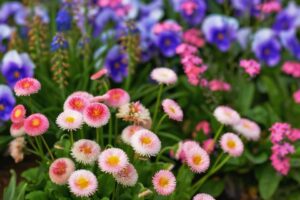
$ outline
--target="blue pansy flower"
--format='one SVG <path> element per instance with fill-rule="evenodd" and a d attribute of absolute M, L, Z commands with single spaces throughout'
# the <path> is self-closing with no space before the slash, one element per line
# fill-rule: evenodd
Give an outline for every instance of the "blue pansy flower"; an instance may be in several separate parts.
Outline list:
<path fill-rule="evenodd" d="M 1 84 L 0 87 L 0 122 L 8 121 L 10 118 L 10 114 L 13 109 L 16 102 L 16 101 L 11 90 L 8 86 Z"/>
<path fill-rule="evenodd" d="M 156 45 L 159 49 L 162 54 L 166 57 L 171 57 L 175 55 L 177 46 L 181 43 L 181 36 L 177 33 L 179 32 L 171 31 L 163 31 L 156 36 Z"/>
<path fill-rule="evenodd" d="M 23 78 L 28 77 L 32 77 L 34 72 L 34 68 L 35 66 L 31 59 L 30 58 L 27 53 L 18 54 L 18 52 L 14 50 L 13 50 L 6 53 L 3 58 L 1 66 L 1 72 L 2 74 L 5 78 L 9 86 L 13 87 L 17 81 Z"/>
<path fill-rule="evenodd" d="M 68 10 L 64 9 L 60 9 L 58 13 L 57 14 L 56 21 L 57 31 L 61 32 L 70 30 L 71 29 L 72 21 L 72 16 Z"/>

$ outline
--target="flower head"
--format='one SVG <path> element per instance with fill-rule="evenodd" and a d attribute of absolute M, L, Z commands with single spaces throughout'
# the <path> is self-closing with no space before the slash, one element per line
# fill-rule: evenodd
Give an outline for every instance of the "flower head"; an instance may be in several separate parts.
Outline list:
<path fill-rule="evenodd" d="M 20 104 L 16 106 L 15 106 L 11 113 L 10 117 L 12 122 L 15 123 L 20 123 L 24 121 L 25 119 L 26 114 L 26 110 L 24 106 Z"/>
<path fill-rule="evenodd" d="M 196 195 L 193 197 L 193 200 L 214 200 L 216 199 L 211 196 L 211 195 L 204 193 L 200 193 Z"/>
<path fill-rule="evenodd" d="M 16 82 L 15 87 L 14 85 L 14 90 L 17 96 L 29 96 L 36 93 L 41 89 L 41 85 L 40 83 L 37 79 L 31 78 L 24 78 Z"/>
<path fill-rule="evenodd" d="M 248 119 L 241 119 L 239 123 L 234 125 L 233 128 L 236 131 L 245 137 L 249 140 L 253 140 L 255 141 L 259 139 L 260 137 L 260 133 L 261 131 L 259 126 L 254 122 Z"/>
<path fill-rule="evenodd" d="M 222 148 L 224 152 L 228 153 L 230 156 L 234 157 L 238 157 L 242 154 L 244 150 L 244 146 L 243 143 L 240 138 L 236 135 L 232 133 L 224 133 L 226 134 L 222 135 L 220 142 L 221 148 Z"/>
<path fill-rule="evenodd" d="M 124 186 L 130 186 L 130 187 L 134 186 L 137 182 L 138 178 L 138 175 L 136 170 L 132 164 L 128 164 L 125 168 L 123 168 L 120 172 L 113 174 L 114 177 L 118 183 L 123 185 Z"/>
<path fill-rule="evenodd" d="M 175 84 L 177 81 L 177 77 L 176 73 L 172 70 L 168 68 L 162 67 L 161 68 L 157 68 L 153 69 L 150 75 L 152 79 L 159 83 L 160 84 L 167 84 L 167 85 L 171 84 Z"/>
<path fill-rule="evenodd" d="M 255 60 L 253 59 L 249 59 L 251 60 L 242 60 L 240 61 L 240 65 L 243 69 L 244 67 L 245 72 L 251 76 L 249 77 L 253 77 L 260 73 L 260 67 L 261 67 L 259 63 Z"/>
<path fill-rule="evenodd" d="M 95 175 L 91 172 L 87 170 L 81 169 L 82 170 L 77 170 L 72 173 L 68 181 L 68 183 L 70 190 L 75 196 L 80 197 L 88 197 L 92 195 L 96 192 L 98 185 L 97 179 Z"/>
<path fill-rule="evenodd" d="M 56 20 L 57 30 L 59 32 L 67 31 L 71 29 L 72 21 L 72 17 L 69 11 L 65 9 L 60 9 L 58 13 L 57 14 Z"/>
<path fill-rule="evenodd" d="M 64 110 L 74 110 L 82 113 L 85 108 L 89 103 L 89 100 L 85 97 L 78 95 L 73 95 L 73 94 L 69 96 L 64 103 Z"/>
<path fill-rule="evenodd" d="M 240 116 L 236 111 L 231 108 L 227 106 L 218 106 L 214 111 L 213 115 L 214 115 L 217 120 L 221 123 L 227 125 L 232 125 L 237 124 L 240 120 Z"/>
<path fill-rule="evenodd" d="M 183 112 L 181 108 L 174 100 L 170 99 L 167 99 L 163 100 L 162 104 L 164 112 L 170 117 L 168 118 L 170 118 L 176 121 L 182 121 L 183 119 Z"/>
<path fill-rule="evenodd" d="M 116 148 L 110 148 L 105 150 L 100 154 L 100 155 L 98 159 L 98 163 L 101 170 L 107 173 L 112 173 L 112 174 L 121 172 L 121 170 L 125 168 L 128 164 L 128 158 L 126 154 L 122 149 Z"/>
<path fill-rule="evenodd" d="M 10 128 L 10 133 L 12 137 L 17 137 L 21 136 L 25 134 L 24 125 L 24 121 L 23 121 L 19 123 L 13 123 Z"/>
<path fill-rule="evenodd" d="M 74 143 L 71 150 L 71 154 L 74 159 L 78 162 L 85 164 L 93 164 L 97 159 L 100 154 L 100 146 L 95 142 L 91 140 L 85 139 L 80 139 Z"/>
<path fill-rule="evenodd" d="M 81 113 L 73 110 L 65 110 L 64 112 L 60 113 L 56 120 L 56 124 L 63 130 L 67 130 L 72 131 L 79 129 L 80 129 L 83 123 L 83 117 Z"/>
<path fill-rule="evenodd" d="M 75 165 L 73 161 L 71 159 L 67 158 L 60 158 L 58 159 L 57 159 L 50 165 L 49 170 L 49 174 L 50 180 L 54 183 L 59 184 L 57 185 L 62 185 L 67 183 L 70 176 L 75 170 Z"/>
<path fill-rule="evenodd" d="M 210 138 L 211 139 L 208 139 L 204 141 L 203 142 L 203 149 L 209 154 L 210 154 L 214 151 L 215 147 L 215 142 L 214 140 Z"/>
<path fill-rule="evenodd" d="M 108 95 L 108 97 L 105 101 L 105 104 L 111 107 L 116 108 L 121 106 L 130 102 L 130 97 L 128 93 L 124 90 L 119 88 L 109 90 L 106 94 Z"/>
<path fill-rule="evenodd" d="M 110 116 L 110 112 L 108 108 L 105 104 L 99 103 L 91 103 L 85 108 L 83 114 L 83 118 L 86 124 L 92 127 L 98 128 L 108 123 Z"/>
<path fill-rule="evenodd" d="M 121 138 L 123 142 L 127 144 L 131 144 L 131 137 L 138 131 L 145 128 L 142 128 L 144 127 L 134 125 L 130 125 L 125 128 L 123 130 L 121 134 Z"/>
<path fill-rule="evenodd" d="M 48 129 L 49 127 L 49 122 L 47 118 L 47 117 L 42 114 L 36 113 L 38 114 L 33 114 L 26 118 L 24 122 L 24 127 L 25 133 L 26 133 L 30 136 L 36 136 L 44 134 Z"/>
<path fill-rule="evenodd" d="M 9 120 L 11 111 L 12 111 L 14 106 L 16 102 L 16 101 L 13 94 L 11 90 L 8 86 L 0 84 L 0 122 Z"/>
<path fill-rule="evenodd" d="M 175 190 L 176 186 L 176 179 L 172 172 L 171 172 L 167 170 L 160 170 L 154 175 L 152 179 L 152 183 L 156 192 L 161 195 L 166 196 L 171 194 Z"/>
<path fill-rule="evenodd" d="M 137 153 L 143 156 L 155 156 L 160 151 L 161 147 L 161 142 L 157 136 L 152 132 L 146 129 L 144 129 L 137 131 L 131 138 L 131 144 L 136 153 Z"/>
<path fill-rule="evenodd" d="M 210 159 L 208 153 L 203 149 L 199 146 L 196 146 L 191 148 L 190 147 L 189 151 L 186 151 L 186 158 L 187 164 L 191 169 L 192 171 L 197 173 L 201 173 L 205 172 L 208 168 L 210 164 Z"/>

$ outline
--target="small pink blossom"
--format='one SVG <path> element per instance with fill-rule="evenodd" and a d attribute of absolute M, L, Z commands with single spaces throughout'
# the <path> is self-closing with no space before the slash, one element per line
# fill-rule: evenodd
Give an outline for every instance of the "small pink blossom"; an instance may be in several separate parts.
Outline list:
<path fill-rule="evenodd" d="M 288 61 L 284 63 L 282 68 L 282 72 L 283 72 L 288 75 L 290 75 L 295 78 L 300 78 L 300 63 L 298 62 Z"/>
<path fill-rule="evenodd" d="M 259 63 L 255 60 L 254 59 L 246 60 L 245 59 L 240 61 L 240 66 L 244 69 L 246 73 L 250 75 L 252 77 L 253 77 L 259 74 L 260 72 L 260 67 L 261 67 Z"/>
<path fill-rule="evenodd" d="M 216 80 L 211 80 L 209 83 L 209 89 L 212 91 L 229 91 L 231 90 L 231 86 L 230 84 L 220 80 L 218 80 L 214 79 Z"/>
<path fill-rule="evenodd" d="M 293 98 L 295 102 L 295 103 L 300 104 L 300 89 L 298 90 L 293 94 Z"/>

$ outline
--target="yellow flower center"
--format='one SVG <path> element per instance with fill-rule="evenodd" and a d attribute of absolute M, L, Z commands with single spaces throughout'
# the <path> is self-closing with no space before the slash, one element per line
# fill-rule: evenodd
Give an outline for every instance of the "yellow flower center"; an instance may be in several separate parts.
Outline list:
<path fill-rule="evenodd" d="M 141 137 L 140 141 L 142 142 L 140 143 L 147 145 L 151 143 L 152 141 L 152 139 L 150 137 L 144 136 L 142 137 Z"/>
<path fill-rule="evenodd" d="M 2 104 L 0 104 L 0 111 L 4 110 L 5 108 L 6 107 Z"/>
<path fill-rule="evenodd" d="M 176 110 L 171 106 L 169 107 L 170 111 L 171 112 L 175 114 L 176 112 Z"/>
<path fill-rule="evenodd" d="M 40 119 L 33 119 L 31 125 L 32 123 L 32 126 L 36 127 L 40 125 L 41 123 Z"/>
<path fill-rule="evenodd" d="M 93 109 L 92 112 L 92 116 L 94 117 L 98 117 L 102 114 L 101 110 L 97 109 Z"/>
<path fill-rule="evenodd" d="M 246 122 L 243 123 L 244 128 L 250 129 L 251 128 L 251 124 Z"/>
<path fill-rule="evenodd" d="M 162 187 L 164 187 L 168 186 L 169 182 L 169 179 L 165 177 L 161 177 L 159 180 L 158 184 Z"/>
<path fill-rule="evenodd" d="M 18 118 L 19 117 L 20 117 L 22 113 L 21 109 L 17 109 L 14 114 L 14 117 Z"/>
<path fill-rule="evenodd" d="M 75 182 L 76 186 L 77 186 L 81 189 L 84 189 L 88 187 L 89 185 L 89 180 L 86 178 L 82 176 L 78 177 L 80 178 L 77 178 Z"/>
<path fill-rule="evenodd" d="M 83 102 L 79 100 L 75 100 L 74 104 L 76 108 L 81 109 L 83 106 Z"/>
<path fill-rule="evenodd" d="M 200 155 L 194 155 L 193 158 L 193 163 L 197 165 L 199 165 L 201 163 L 202 159 Z"/>
<path fill-rule="evenodd" d="M 118 156 L 113 155 L 111 156 L 107 159 L 107 163 L 112 166 L 115 166 L 119 164 L 120 160 Z"/>
<path fill-rule="evenodd" d="M 228 148 L 232 149 L 236 147 L 236 145 L 235 141 L 231 140 L 228 140 L 227 143 Z"/>
<path fill-rule="evenodd" d="M 66 117 L 65 120 L 67 123 L 74 123 L 75 119 L 74 117 L 70 116 L 68 117 Z"/>
<path fill-rule="evenodd" d="M 80 148 L 80 151 L 84 153 L 85 154 L 91 154 L 92 150 L 90 146 L 86 145 L 82 145 Z"/>

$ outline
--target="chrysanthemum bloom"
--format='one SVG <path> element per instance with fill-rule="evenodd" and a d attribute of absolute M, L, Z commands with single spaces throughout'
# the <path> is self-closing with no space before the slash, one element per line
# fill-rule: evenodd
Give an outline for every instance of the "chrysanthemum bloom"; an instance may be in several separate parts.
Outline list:
<path fill-rule="evenodd" d="M 72 95 L 68 97 L 64 103 L 64 110 L 74 110 L 82 113 L 84 109 L 85 109 L 88 104 L 89 106 L 89 100 L 85 97 L 77 95 Z"/>
<path fill-rule="evenodd" d="M 162 104 L 164 112 L 168 115 L 169 118 L 174 120 L 177 121 L 182 121 L 183 119 L 183 112 L 181 108 L 174 100 L 170 99 L 166 99 L 162 101 Z"/>
<path fill-rule="evenodd" d="M 161 195 L 166 196 L 171 194 L 175 190 L 176 186 L 176 179 L 172 172 L 171 172 L 167 170 L 160 170 L 154 175 L 152 179 L 152 183 L 156 192 Z"/>
<path fill-rule="evenodd" d="M 123 130 L 121 134 L 121 138 L 123 142 L 127 144 L 131 144 L 131 139 L 132 135 L 133 135 L 138 131 L 145 128 L 142 128 L 144 127 L 134 125 L 130 125 L 125 128 Z"/>
<path fill-rule="evenodd" d="M 98 185 L 97 179 L 95 175 L 91 172 L 87 170 L 81 169 L 82 170 L 77 170 L 73 172 L 69 178 L 68 183 L 70 190 L 75 196 L 80 197 L 88 197 L 92 195 L 96 192 Z"/>
<path fill-rule="evenodd" d="M 16 102 L 15 98 L 11 90 L 8 86 L 0 84 L 0 121 L 6 121 L 10 119 L 10 114 L 13 109 L 14 106 Z"/>
<path fill-rule="evenodd" d="M 90 78 L 91 80 L 95 80 L 99 79 L 108 73 L 108 70 L 104 68 L 102 69 L 101 69 L 97 72 L 93 74 Z"/>
<path fill-rule="evenodd" d="M 16 106 L 15 106 L 11 113 L 10 117 L 12 122 L 15 123 L 20 123 L 24 121 L 25 119 L 26 114 L 26 110 L 24 106 L 20 104 Z"/>
<path fill-rule="evenodd" d="M 74 143 L 72 148 L 71 150 L 71 154 L 74 159 L 78 162 L 85 164 L 93 164 L 97 159 L 100 154 L 100 146 L 95 142 L 91 140 L 85 139 L 80 139 Z"/>
<path fill-rule="evenodd" d="M 24 78 L 15 83 L 14 90 L 17 96 L 29 96 L 36 93 L 41 89 L 41 85 L 39 81 L 37 79 L 31 78 Z"/>
<path fill-rule="evenodd" d="M 57 159 L 50 165 L 49 170 L 49 174 L 50 180 L 54 183 L 59 184 L 57 185 L 62 185 L 67 183 L 70 176 L 75 170 L 75 165 L 73 161 L 71 159 L 67 158 L 60 158 L 58 159 Z"/>
<path fill-rule="evenodd" d="M 61 129 L 70 131 L 74 131 L 81 128 L 81 127 L 83 123 L 83 117 L 81 113 L 73 110 L 65 110 L 64 112 L 60 113 L 56 120 L 56 123 Z"/>
<path fill-rule="evenodd" d="M 231 108 L 227 106 L 218 106 L 214 111 L 213 115 L 214 115 L 217 120 L 221 123 L 227 125 L 233 125 L 237 124 L 240 120 L 240 116 L 236 111 Z"/>
<path fill-rule="evenodd" d="M 211 195 L 204 193 L 200 193 L 196 195 L 193 197 L 193 200 L 214 200 L 216 199 L 211 196 Z"/>
<path fill-rule="evenodd" d="M 24 129 L 27 134 L 31 136 L 36 136 L 44 134 L 48 129 L 49 127 L 49 122 L 47 118 L 47 117 L 42 114 L 36 113 L 38 114 L 33 114 L 26 118 L 24 122 Z"/>
<path fill-rule="evenodd" d="M 20 122 L 22 123 L 13 123 L 10 128 L 10 132 L 11 136 L 16 137 L 17 137 L 21 136 L 25 134 L 24 126 L 24 122 Z"/>
<path fill-rule="evenodd" d="M 128 93 L 124 90 L 119 88 L 115 88 L 110 90 L 106 93 L 108 96 L 104 103 L 109 106 L 115 108 L 119 107 L 130 102 L 130 97 Z"/>
<path fill-rule="evenodd" d="M 234 157 L 238 157 L 242 154 L 244 150 L 244 146 L 242 141 L 241 140 L 236 134 L 230 133 L 226 133 L 221 137 L 220 142 L 221 148 L 222 148 L 224 152 L 228 153 L 230 156 Z"/>
<path fill-rule="evenodd" d="M 243 117 L 240 121 L 240 122 L 233 126 L 233 129 L 245 137 L 249 140 L 253 140 L 255 141 L 259 139 L 260 137 L 260 133 L 261 131 L 259 126 L 254 122 L 248 119 L 243 119 Z"/>
<path fill-rule="evenodd" d="M 150 73 L 151 78 L 160 84 L 168 84 L 166 85 L 175 84 L 177 81 L 177 74 L 172 70 L 168 68 L 162 67 L 158 68 L 156 68 L 152 70 L 151 75 Z"/>
<path fill-rule="evenodd" d="M 141 125 L 145 127 L 151 123 L 151 119 L 149 110 L 143 106 L 140 102 L 132 102 L 123 105 L 119 107 L 118 112 L 116 115 L 118 118 L 121 118 L 125 121 L 129 121 L 134 123 L 138 125 Z"/>
<path fill-rule="evenodd" d="M 194 147 L 185 152 L 186 154 L 186 160 L 187 164 L 191 169 L 193 172 L 197 173 L 201 173 L 205 172 L 208 168 L 210 164 L 210 159 L 208 153 L 203 149 L 199 146 L 200 147 Z"/>
<path fill-rule="evenodd" d="M 26 145 L 26 141 L 25 141 L 24 137 L 17 137 L 9 143 L 9 149 L 8 149 L 10 156 L 14 159 L 15 163 L 17 163 L 23 160 L 24 156 L 24 151 L 23 151 Z"/>
<path fill-rule="evenodd" d="M 132 164 L 128 164 L 125 168 L 123 168 L 120 172 L 113 174 L 114 177 L 118 183 L 123 185 L 124 186 L 130 186 L 130 187 L 135 185 L 136 184 L 138 179 L 138 175 L 136 170 Z"/>
<path fill-rule="evenodd" d="M 116 148 L 110 148 L 105 150 L 100 154 L 100 155 L 98 159 L 98 163 L 101 170 L 108 173 L 118 173 L 128 165 L 128 158 L 126 154 L 122 149 Z"/>
<path fill-rule="evenodd" d="M 99 103 L 91 103 L 84 109 L 83 114 L 83 118 L 86 124 L 92 127 L 98 128 L 108 123 L 108 122 L 110 118 L 110 112 L 108 108 L 105 104 Z"/>
<path fill-rule="evenodd" d="M 131 144 L 136 153 L 137 153 L 143 156 L 155 156 L 160 151 L 161 147 L 161 142 L 157 136 L 157 135 L 150 131 L 146 129 L 144 129 L 137 131 L 131 138 Z"/>

